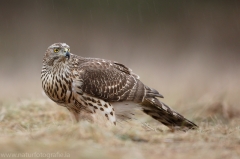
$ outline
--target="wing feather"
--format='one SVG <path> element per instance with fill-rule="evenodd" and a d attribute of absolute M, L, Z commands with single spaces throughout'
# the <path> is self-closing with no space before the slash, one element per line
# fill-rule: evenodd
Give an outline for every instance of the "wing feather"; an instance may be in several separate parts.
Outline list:
<path fill-rule="evenodd" d="M 99 98 L 103 99 L 107 101 L 116 101 L 133 100 L 133 96 L 129 96 L 136 87 L 136 85 L 140 82 L 137 78 L 138 76 L 132 73 L 132 71 L 128 68 L 122 64 L 115 62 L 103 60 L 101 60 L 95 59 L 97 60 L 92 60 L 84 63 L 79 66 L 79 68 L 78 72 L 80 72 L 80 80 L 82 81 L 81 88 L 83 92 Z M 142 91 L 140 90 L 141 93 L 144 94 L 144 88 L 142 88 Z"/>

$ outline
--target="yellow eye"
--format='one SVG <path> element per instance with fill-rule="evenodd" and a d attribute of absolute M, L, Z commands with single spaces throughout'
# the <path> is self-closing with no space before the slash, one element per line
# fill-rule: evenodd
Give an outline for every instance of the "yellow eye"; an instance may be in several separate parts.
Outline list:
<path fill-rule="evenodd" d="M 55 48 L 54 51 L 55 53 L 59 52 L 60 49 L 59 48 Z"/>

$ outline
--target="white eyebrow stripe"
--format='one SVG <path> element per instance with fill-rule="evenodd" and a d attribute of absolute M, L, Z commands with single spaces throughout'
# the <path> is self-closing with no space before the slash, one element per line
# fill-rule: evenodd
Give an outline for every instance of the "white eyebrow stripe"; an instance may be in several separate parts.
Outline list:
<path fill-rule="evenodd" d="M 61 46 L 57 45 L 52 45 L 48 48 L 59 48 Z"/>
<path fill-rule="evenodd" d="M 61 43 L 62 47 L 70 47 L 65 43 Z"/>
<path fill-rule="evenodd" d="M 60 48 L 65 47 L 63 48 L 67 47 L 70 48 L 69 45 L 68 45 L 65 43 L 56 43 L 54 44 L 50 46 L 49 45 L 49 49 L 54 48 Z"/>

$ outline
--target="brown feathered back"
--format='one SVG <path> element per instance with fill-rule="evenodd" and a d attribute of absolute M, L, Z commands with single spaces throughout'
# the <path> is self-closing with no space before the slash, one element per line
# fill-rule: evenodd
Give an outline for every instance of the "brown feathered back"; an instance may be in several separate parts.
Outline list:
<path fill-rule="evenodd" d="M 85 58 L 69 53 L 70 47 L 64 43 L 57 43 L 50 46 L 46 51 L 43 63 L 42 76 L 41 74 L 43 88 L 48 97 L 57 103 L 68 108 L 74 115 L 77 120 L 82 112 L 88 113 L 93 119 L 96 114 L 101 114 L 113 123 L 114 123 L 120 115 L 129 118 L 128 112 L 132 112 L 133 111 L 131 106 L 126 106 L 130 103 L 134 103 L 147 114 L 170 128 L 174 129 L 178 128 L 183 129 L 187 128 L 192 129 L 197 127 L 194 123 L 188 120 L 178 113 L 174 111 L 156 98 L 163 97 L 159 92 L 145 85 L 140 81 L 138 76 L 132 72 L 129 68 L 122 64 L 114 61 L 96 58 Z M 125 110 L 121 111 L 121 103 Z M 116 106 L 120 108 L 115 110 Z"/>

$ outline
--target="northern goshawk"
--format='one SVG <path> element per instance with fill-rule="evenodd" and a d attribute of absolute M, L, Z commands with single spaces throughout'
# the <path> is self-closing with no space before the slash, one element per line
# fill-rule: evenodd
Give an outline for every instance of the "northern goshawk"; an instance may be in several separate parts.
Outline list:
<path fill-rule="evenodd" d="M 164 97 L 157 91 L 145 85 L 139 80 L 139 76 L 133 73 L 129 68 L 122 64 L 114 61 L 96 58 L 87 58 L 75 55 L 70 52 L 70 47 L 65 43 L 55 43 L 48 48 L 43 59 L 43 65 L 41 74 L 42 86 L 44 91 L 49 98 L 58 104 L 67 108 L 74 116 L 77 122 L 83 113 L 88 115 L 93 121 L 96 115 L 100 115 L 114 124 L 119 120 L 124 120 L 132 118 L 134 108 L 138 107 L 145 113 L 172 129 L 194 129 L 198 126 L 181 115 L 162 102 L 157 99 Z"/>

